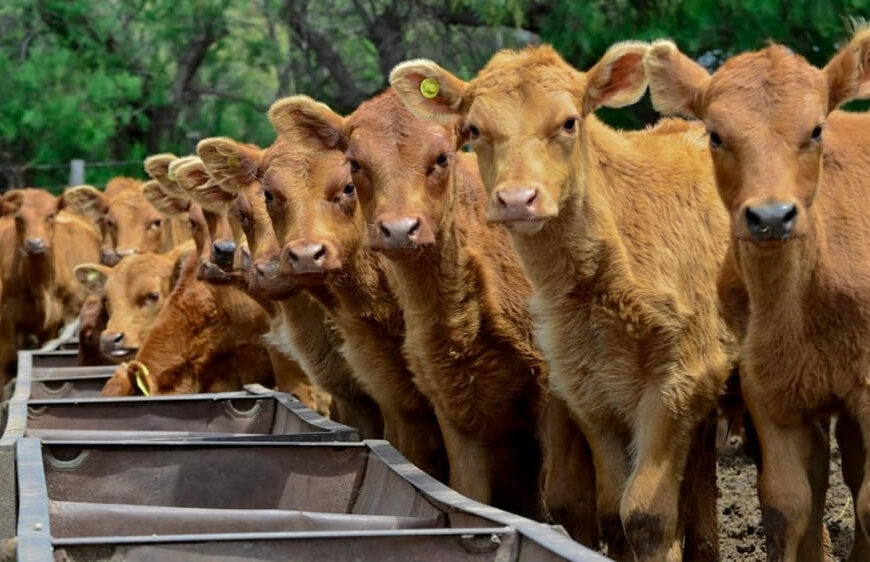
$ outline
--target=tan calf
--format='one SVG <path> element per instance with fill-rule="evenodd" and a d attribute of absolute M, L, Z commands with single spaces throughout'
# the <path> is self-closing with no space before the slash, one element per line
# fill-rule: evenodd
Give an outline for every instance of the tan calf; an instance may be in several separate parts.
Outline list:
<path fill-rule="evenodd" d="M 715 493 L 691 494 L 702 504 L 694 510 L 680 509 L 681 487 L 696 484 L 682 481 L 684 474 L 708 478 L 707 490 L 715 490 L 715 471 L 694 469 L 706 456 L 690 452 L 729 372 L 729 332 L 716 311 L 715 278 L 727 244 L 727 217 L 720 211 L 709 162 L 698 139 L 703 133 L 699 127 L 681 122 L 664 122 L 652 130 L 623 134 L 604 126 L 592 113 L 601 106 L 619 107 L 635 102 L 645 91 L 644 43 L 614 45 L 588 73 L 577 72 L 547 46 L 498 53 L 468 84 L 430 61 L 410 61 L 395 68 L 390 81 L 414 112 L 441 122 L 459 120 L 460 142 L 471 142 L 488 192 L 485 203 L 488 220 L 506 224 L 535 289 L 533 304 L 539 339 L 551 368 L 551 385 L 568 403 L 590 444 L 595 467 L 599 516 L 609 555 L 622 560 L 680 560 L 686 536 L 686 557 L 716 557 Z"/>
<path fill-rule="evenodd" d="M 197 151 L 214 179 L 222 188 L 241 197 L 237 209 L 252 255 L 250 291 L 259 299 L 275 299 L 277 307 L 268 339 L 286 355 L 296 360 L 315 384 L 332 396 L 331 414 L 334 419 L 359 429 L 365 438 L 379 438 L 383 436 L 383 421 L 378 407 L 358 382 L 340 351 L 343 345 L 342 337 L 321 306 L 299 288 L 299 284 L 278 272 L 280 248 L 269 217 L 260 178 L 275 157 L 288 148 L 279 139 L 266 151 L 225 138 L 201 140 Z"/>
<path fill-rule="evenodd" d="M 455 130 L 419 120 L 408 112 L 392 90 L 364 104 L 346 120 L 308 98 L 298 97 L 279 102 L 270 109 L 270 119 L 289 144 L 309 146 L 323 157 L 346 161 L 321 188 L 329 196 L 343 197 L 342 184 L 352 178 L 354 205 L 357 192 L 369 226 L 368 244 L 385 256 L 390 286 L 401 307 L 405 323 L 404 352 L 416 384 L 433 405 L 444 437 L 449 460 L 451 487 L 475 499 L 528 515 L 539 516 L 540 447 L 537 436 L 541 383 L 547 372 L 542 356 L 532 343 L 532 326 L 525 302 L 531 290 L 503 232 L 485 225 L 482 206 L 485 196 L 472 156 L 457 154 Z M 263 182 L 271 187 L 269 174 Z"/>
<path fill-rule="evenodd" d="M 846 478 L 855 496 L 857 537 L 849 560 L 868 559 L 867 532 L 870 528 L 870 486 L 867 479 L 866 445 L 870 436 L 870 359 L 866 344 L 870 331 L 870 224 L 862 202 L 868 201 L 867 179 L 870 169 L 870 117 L 835 110 L 850 99 L 870 97 L 870 28 L 865 27 L 821 70 L 779 44 L 730 59 L 712 76 L 665 40 L 654 44 L 646 60 L 654 103 L 660 111 L 692 115 L 704 121 L 720 197 L 731 222 L 731 244 L 718 282 L 724 315 L 741 339 L 741 389 L 761 440 L 762 468 L 758 481 L 769 560 L 822 560 L 824 555 L 822 515 L 827 484 L 828 450 L 825 418 L 837 410 L 852 418 L 838 422 Z"/>
<path fill-rule="evenodd" d="M 190 247 L 163 254 L 146 253 L 129 256 L 123 259 L 113 268 L 97 264 L 83 264 L 75 267 L 75 276 L 94 294 L 101 294 L 107 315 L 107 323 L 100 337 L 100 345 L 103 356 L 117 363 L 133 359 L 147 336 L 156 318 L 173 288 L 179 260 L 182 254 L 188 252 Z"/>
<path fill-rule="evenodd" d="M 0 277 L 3 290 L 0 302 L 0 384 L 7 375 L 13 375 L 17 351 L 22 348 L 29 336 L 38 345 L 56 336 L 59 328 L 75 319 L 87 292 L 72 275 L 73 267 L 80 263 L 98 260 L 100 236 L 87 219 L 68 210 L 63 197 L 58 198 L 40 189 L 9 190 L 0 200 L 0 219 L 6 226 L 0 229 Z"/>

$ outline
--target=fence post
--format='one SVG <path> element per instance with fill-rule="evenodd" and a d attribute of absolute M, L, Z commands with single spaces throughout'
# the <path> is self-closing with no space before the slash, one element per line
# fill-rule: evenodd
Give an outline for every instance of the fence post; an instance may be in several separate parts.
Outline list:
<path fill-rule="evenodd" d="M 69 185 L 72 186 L 80 185 L 85 183 L 85 161 L 82 159 L 72 159 L 70 163 Z"/>

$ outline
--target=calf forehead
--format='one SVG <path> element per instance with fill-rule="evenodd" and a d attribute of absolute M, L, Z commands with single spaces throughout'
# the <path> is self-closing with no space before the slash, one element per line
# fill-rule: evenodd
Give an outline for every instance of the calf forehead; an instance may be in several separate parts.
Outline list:
<path fill-rule="evenodd" d="M 494 56 L 490 61 L 470 83 L 467 94 L 470 99 L 486 96 L 492 100 L 507 99 L 531 100 L 540 93 L 572 91 L 584 81 L 583 75 L 568 64 L 549 46 L 527 47 L 520 51 L 503 51 Z"/>
<path fill-rule="evenodd" d="M 24 191 L 24 196 L 22 200 L 22 210 L 27 210 L 34 213 L 50 213 L 55 211 L 57 206 L 57 201 L 56 197 L 45 191 L 36 189 L 28 189 Z"/>
<path fill-rule="evenodd" d="M 450 130 L 442 125 L 415 117 L 391 89 L 380 96 L 363 103 L 348 119 L 346 127 L 351 146 L 351 155 L 383 163 L 392 162 L 396 164 L 428 157 L 433 145 L 437 146 L 436 150 L 445 150 L 450 148 L 453 141 L 453 136 Z"/>
<path fill-rule="evenodd" d="M 331 150 L 326 152 L 287 156 L 275 161 L 266 173 L 264 180 L 267 185 L 280 188 L 288 199 L 303 198 L 311 195 L 312 191 L 318 191 L 326 186 L 330 186 L 336 181 L 344 181 L 350 172 L 345 157 L 340 151 Z"/>
<path fill-rule="evenodd" d="M 783 47 L 777 45 L 758 52 L 738 56 L 728 61 L 712 78 L 704 100 L 708 120 L 727 119 L 731 122 L 747 127 L 762 121 L 777 132 L 786 134 L 796 132 L 805 133 L 806 121 L 815 121 L 823 117 L 827 110 L 827 84 L 823 72 L 809 64 L 806 60 Z"/>

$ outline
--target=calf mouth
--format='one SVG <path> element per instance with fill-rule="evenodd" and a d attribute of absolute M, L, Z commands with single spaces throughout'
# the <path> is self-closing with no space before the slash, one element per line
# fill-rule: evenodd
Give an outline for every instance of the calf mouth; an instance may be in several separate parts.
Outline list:
<path fill-rule="evenodd" d="M 101 350 L 103 355 L 114 362 L 119 363 L 134 358 L 138 351 L 138 347 L 115 347 L 110 349 L 104 348 Z"/>
<path fill-rule="evenodd" d="M 197 271 L 197 279 L 213 284 L 232 284 L 238 282 L 240 276 L 231 270 L 226 270 L 209 260 L 204 259 L 200 261 Z"/>
<path fill-rule="evenodd" d="M 500 221 L 498 221 L 511 231 L 522 234 L 534 234 L 540 231 L 544 226 L 548 219 L 548 218 L 528 216 L 530 217 L 512 219 Z"/>

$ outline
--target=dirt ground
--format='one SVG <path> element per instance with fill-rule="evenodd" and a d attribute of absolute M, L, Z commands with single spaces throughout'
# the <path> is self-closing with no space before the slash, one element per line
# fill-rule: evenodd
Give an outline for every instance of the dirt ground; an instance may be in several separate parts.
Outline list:
<path fill-rule="evenodd" d="M 765 548 L 760 509 L 756 491 L 756 469 L 751 459 L 743 453 L 737 441 L 732 438 L 724 445 L 720 446 L 718 470 L 719 499 L 718 504 L 719 516 L 720 558 L 724 561 L 765 561 Z M 851 546 L 854 528 L 854 523 L 851 496 L 842 478 L 839 452 L 832 438 L 829 485 L 825 515 L 825 521 L 831 537 L 834 557 L 838 560 L 846 560 Z"/>

